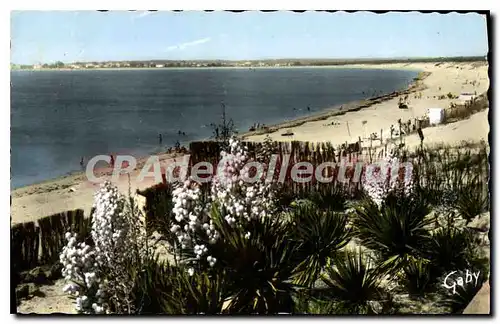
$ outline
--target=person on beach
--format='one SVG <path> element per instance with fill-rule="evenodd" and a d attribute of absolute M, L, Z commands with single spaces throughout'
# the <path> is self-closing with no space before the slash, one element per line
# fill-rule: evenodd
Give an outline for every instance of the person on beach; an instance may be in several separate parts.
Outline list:
<path fill-rule="evenodd" d="M 81 157 L 80 164 L 81 167 L 85 166 L 84 165 L 84 157 Z"/>
<path fill-rule="evenodd" d="M 110 155 L 110 159 L 111 157 L 110 162 L 110 164 L 113 168 L 114 166 L 114 162 L 115 164 L 114 157 L 111 153 Z"/>
<path fill-rule="evenodd" d="M 162 136 L 161 132 L 158 136 L 159 140 L 159 144 L 162 144 Z"/>

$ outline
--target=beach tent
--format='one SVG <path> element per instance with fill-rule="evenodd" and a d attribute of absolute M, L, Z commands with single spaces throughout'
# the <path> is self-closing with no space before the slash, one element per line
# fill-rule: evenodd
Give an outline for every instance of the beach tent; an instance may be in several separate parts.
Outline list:
<path fill-rule="evenodd" d="M 458 99 L 462 102 L 471 101 L 476 97 L 474 94 L 475 93 L 461 93 Z"/>
<path fill-rule="evenodd" d="M 430 124 L 433 125 L 442 124 L 440 123 L 444 122 L 444 109 L 442 108 L 429 108 L 428 111 L 428 116 Z"/>

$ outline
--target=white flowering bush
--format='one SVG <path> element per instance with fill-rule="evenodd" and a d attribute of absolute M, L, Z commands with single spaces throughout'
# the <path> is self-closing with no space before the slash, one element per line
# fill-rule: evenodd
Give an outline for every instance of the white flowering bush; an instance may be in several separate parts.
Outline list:
<path fill-rule="evenodd" d="M 68 241 L 60 256 L 60 260 L 63 266 L 62 274 L 69 283 L 64 287 L 64 292 L 76 297 L 76 308 L 79 313 L 95 314 L 106 313 L 112 310 L 119 312 L 132 312 L 131 297 L 134 281 L 128 269 L 134 265 L 139 265 L 147 252 L 145 248 L 145 235 L 142 224 L 132 205 L 128 205 L 126 200 L 111 183 L 105 182 L 95 196 L 91 236 L 93 245 L 88 245 L 83 242 L 78 243 L 76 235 L 71 233 L 65 234 Z"/>
<path fill-rule="evenodd" d="M 372 164 L 367 167 L 363 175 L 362 182 L 362 187 L 366 194 L 370 197 L 372 201 L 380 207 L 385 198 L 392 192 L 399 191 L 406 195 L 407 195 L 413 190 L 413 182 L 412 175 L 407 172 L 411 172 L 411 170 L 405 170 L 406 173 L 403 180 L 401 180 L 400 174 L 394 175 L 392 173 L 398 166 L 400 162 L 396 154 L 391 152 L 380 163 L 380 167 Z"/>
<path fill-rule="evenodd" d="M 185 182 L 173 191 L 173 199 L 174 207 L 173 212 L 175 220 L 171 230 L 177 237 L 181 249 L 193 249 L 196 261 L 203 260 L 210 266 L 216 265 L 217 259 L 209 254 L 209 247 L 199 242 L 207 242 L 212 245 L 219 239 L 220 235 L 216 230 L 210 215 L 210 210 L 213 202 L 216 202 L 223 212 L 225 221 L 231 226 L 245 227 L 246 223 L 251 220 L 258 219 L 272 215 L 274 210 L 274 184 L 270 181 L 265 181 L 264 175 L 268 166 L 266 157 L 272 150 L 269 141 L 265 142 L 262 148 L 258 153 L 258 162 L 251 159 L 245 147 L 244 148 L 238 140 L 233 139 L 229 140 L 229 150 L 221 152 L 221 160 L 216 174 L 212 179 L 210 195 L 207 203 L 203 202 L 200 185 L 191 179 Z M 257 162 L 263 167 L 252 173 L 249 163 Z M 249 238 L 251 233 L 247 233 L 245 237 Z M 194 272 L 191 268 L 190 273 Z"/>
<path fill-rule="evenodd" d="M 96 261 L 96 256 L 95 249 L 83 242 L 78 244 L 76 234 L 67 233 L 66 237 L 68 241 L 60 256 L 60 261 L 63 265 L 62 274 L 69 283 L 63 287 L 63 292 L 67 293 L 76 298 L 76 311 L 83 313 L 92 313 L 99 314 L 104 313 L 107 308 L 104 297 L 105 297 L 104 280 L 98 271 L 99 267 Z"/>

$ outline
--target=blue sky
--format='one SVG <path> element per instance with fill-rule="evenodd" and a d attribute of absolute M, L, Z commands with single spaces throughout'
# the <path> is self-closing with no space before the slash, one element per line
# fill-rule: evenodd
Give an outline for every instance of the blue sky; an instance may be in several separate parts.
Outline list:
<path fill-rule="evenodd" d="M 48 63 L 59 60 L 64 62 L 118 60 L 176 59 L 222 59 L 237 60 L 275 58 L 365 58 L 455 56 L 486 55 L 488 50 L 486 18 L 477 14 L 422 14 L 418 12 L 378 14 L 366 12 L 349 13 L 341 12 L 334 13 L 314 12 L 299 13 L 289 12 L 275 12 L 271 13 L 253 12 L 236 13 L 226 12 L 136 12 L 118 11 L 110 12 L 74 11 L 14 11 L 11 15 L 11 62 L 19 64 Z"/>

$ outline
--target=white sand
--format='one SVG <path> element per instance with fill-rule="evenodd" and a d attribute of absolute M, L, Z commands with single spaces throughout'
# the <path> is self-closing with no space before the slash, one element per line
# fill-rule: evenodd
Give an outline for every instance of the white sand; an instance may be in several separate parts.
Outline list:
<path fill-rule="evenodd" d="M 43 217 L 73 209 L 83 209 L 85 212 L 85 216 L 88 216 L 92 207 L 94 193 L 99 188 L 99 184 L 88 181 L 84 174 L 78 174 L 20 188 L 11 192 L 12 197 L 11 214 L 11 218 L 12 224 L 23 222 L 33 221 Z M 154 177 L 145 177 L 143 181 L 139 182 L 135 181 L 142 169 L 143 161 L 139 161 L 138 166 L 130 175 L 130 187 L 131 193 L 135 195 L 137 189 L 143 190 L 152 186 L 159 182 L 155 181 Z M 123 194 L 128 194 L 129 188 L 129 179 L 127 175 L 122 175 L 117 182 L 112 181 Z M 168 164 L 174 160 L 172 155 L 164 154 L 160 154 L 158 159 L 162 162 Z M 104 180 L 112 180 L 110 171 L 101 177 Z M 136 194 L 137 199 L 140 204 L 144 203 L 143 197 Z M 179 156 L 175 160 L 180 161 Z M 75 191 L 70 191 L 71 187 Z"/>
<path fill-rule="evenodd" d="M 383 128 L 383 138 L 389 137 L 391 123 L 396 129 L 398 119 L 404 121 L 425 116 L 429 108 L 448 108 L 452 102 L 459 103 L 459 99 L 436 99 L 441 95 L 445 95 L 450 92 L 455 95 L 465 92 L 475 92 L 479 95 L 487 91 L 489 86 L 488 65 L 483 65 L 477 67 L 470 63 L 448 63 L 437 66 L 433 63 L 413 63 L 409 64 L 386 64 L 374 66 L 362 66 L 366 68 L 395 69 L 416 69 L 432 73 L 423 82 L 428 88 L 420 91 L 422 95 L 421 99 L 414 98 L 414 94 L 409 95 L 409 109 L 398 109 L 398 97 L 355 112 L 350 112 L 344 115 L 334 116 L 324 120 L 309 122 L 299 126 L 281 130 L 269 134 L 273 140 L 282 141 L 293 141 L 331 142 L 335 145 L 356 142 L 360 136 L 363 140 L 368 138 L 371 133 L 379 134 Z M 456 124 L 424 129 L 425 143 L 440 141 L 448 142 L 452 141 L 487 139 L 488 129 L 487 113 L 481 113 L 480 117 L 471 118 L 469 122 L 461 122 L 459 131 L 455 131 Z M 247 136 L 246 140 L 257 141 L 262 141 L 266 135 Z M 280 135 L 289 129 L 293 132 L 294 136 L 284 136 Z M 475 87 L 469 82 L 476 80 Z M 414 136 L 408 139 L 410 145 Z M 332 122 L 338 124 L 333 127 Z M 364 127 L 362 121 L 366 121 Z"/>

